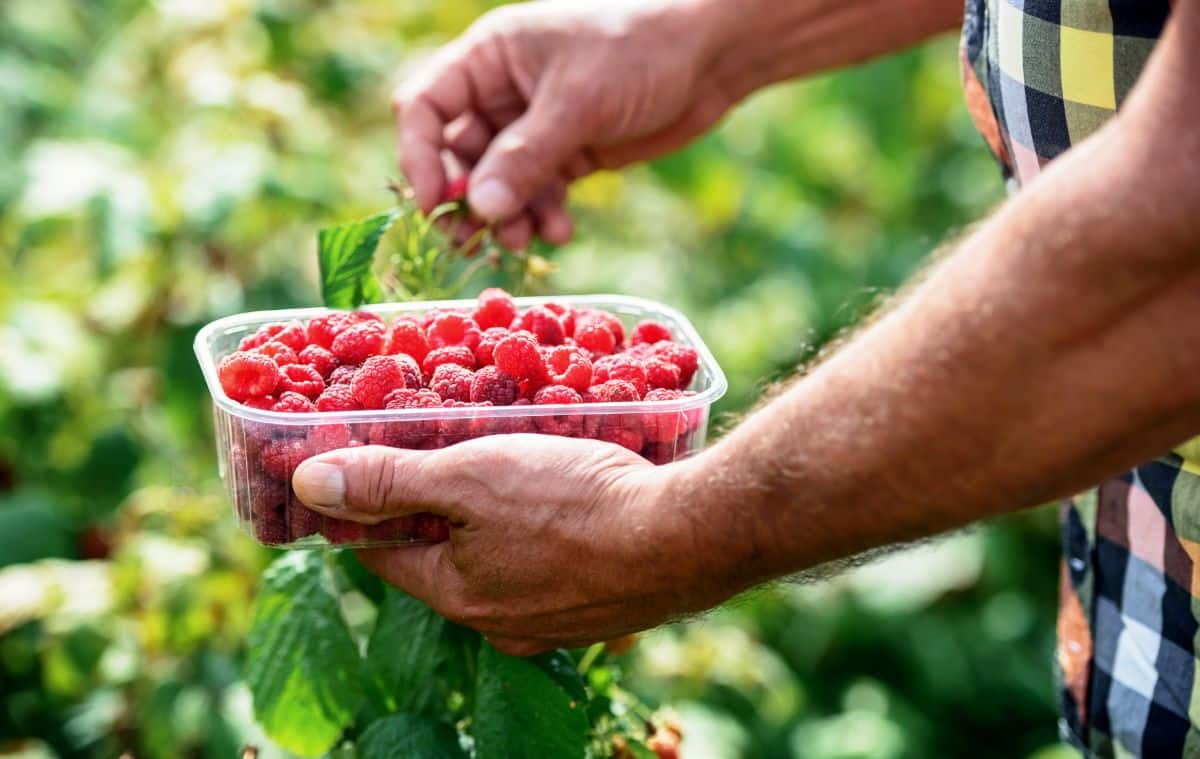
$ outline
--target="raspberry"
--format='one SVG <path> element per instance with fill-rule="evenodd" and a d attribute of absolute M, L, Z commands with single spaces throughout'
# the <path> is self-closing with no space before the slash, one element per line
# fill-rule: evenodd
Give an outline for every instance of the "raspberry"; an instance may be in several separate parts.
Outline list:
<path fill-rule="evenodd" d="M 349 385 L 359 368 L 357 365 L 342 365 L 332 372 L 327 382 L 327 386 L 342 385 Z"/>
<path fill-rule="evenodd" d="M 534 416 L 534 422 L 539 432 L 546 434 L 562 436 L 575 436 L 579 434 L 582 428 L 582 417 L 577 414 L 559 414 L 548 416 Z M 538 390 L 534 397 L 534 405 L 581 404 L 582 399 L 578 392 L 568 387 L 557 385 L 551 385 Z"/>
<path fill-rule="evenodd" d="M 438 367 L 444 364 L 455 364 L 472 371 L 475 367 L 475 359 L 473 351 L 465 346 L 455 345 L 434 349 L 428 354 L 422 364 L 421 368 L 424 376 L 431 377 Z"/>
<path fill-rule="evenodd" d="M 446 447 L 466 440 L 474 436 L 476 427 L 474 416 L 463 416 L 461 417 L 443 417 L 437 420 L 438 434 L 437 447 Z M 452 400 L 446 400 L 442 403 L 444 408 L 467 408 L 477 405 L 467 402 Z"/>
<path fill-rule="evenodd" d="M 224 358 L 218 366 L 218 377 L 222 388 L 229 397 L 236 401 L 244 401 L 251 398 L 269 395 L 274 391 L 279 379 L 279 368 L 272 359 L 262 354 L 238 351 Z"/>
<path fill-rule="evenodd" d="M 567 386 L 579 392 L 585 391 L 590 387 L 592 379 L 592 363 L 577 347 L 560 346 L 552 349 L 547 360 L 550 379 L 553 384 Z"/>
<path fill-rule="evenodd" d="M 497 406 L 507 406 L 515 402 L 519 393 L 519 386 L 518 381 L 495 366 L 485 366 L 475 373 L 472 382 L 470 394 L 470 400 L 474 402 L 489 402 Z"/>
<path fill-rule="evenodd" d="M 421 445 L 437 432 L 437 424 L 435 419 L 418 419 L 392 422 L 378 422 L 371 425 L 367 436 L 372 444 L 406 448 L 415 448 Z M 394 410 L 424 408 L 429 409 L 442 407 L 442 400 L 433 391 L 425 389 L 420 390 L 404 389 L 394 391 L 389 395 L 386 408 Z"/>
<path fill-rule="evenodd" d="M 286 391 L 281 394 L 277 402 L 272 408 L 273 411 L 291 413 L 308 413 L 317 411 L 315 404 L 306 396 L 296 392 L 290 391 Z"/>
<path fill-rule="evenodd" d="M 470 173 L 465 173 L 447 184 L 444 190 L 441 203 L 456 203 L 464 199 L 468 193 L 470 177 Z"/>
<path fill-rule="evenodd" d="M 518 312 L 514 299 L 506 292 L 498 288 L 489 288 L 481 292 L 477 300 L 477 308 L 472 316 L 480 328 L 486 330 L 490 328 L 506 328 L 517 318 Z"/>
<path fill-rule="evenodd" d="M 390 392 L 399 388 L 412 387 L 415 365 L 411 363 L 412 359 L 402 355 L 395 356 L 374 356 L 366 360 L 355 375 L 350 385 L 355 400 L 363 409 L 380 409 L 384 407 L 384 398 Z M 419 386 L 419 380 L 415 384 Z"/>
<path fill-rule="evenodd" d="M 285 513 L 288 501 L 289 488 L 280 482 L 264 477 L 256 477 L 250 481 L 249 493 L 250 507 L 250 518 L 253 522 L 255 536 L 262 545 L 281 545 L 288 541 Z"/>
<path fill-rule="evenodd" d="M 678 367 L 680 371 L 680 379 L 678 387 L 683 388 L 689 386 L 698 368 L 699 360 L 697 351 L 693 348 L 669 341 L 661 341 L 654 344 L 653 349 L 653 354 L 668 361 Z"/>
<path fill-rule="evenodd" d="M 496 434 L 527 434 L 536 432 L 536 426 L 531 416 L 515 415 L 495 418 Z M 525 399 L 519 399 L 511 405 L 518 407 L 532 405 L 532 401 Z"/>
<path fill-rule="evenodd" d="M 681 373 L 677 366 L 663 358 L 654 357 L 642 363 L 648 386 L 651 390 L 661 388 L 675 390 L 679 388 Z"/>
<path fill-rule="evenodd" d="M 245 406 L 261 410 L 272 410 L 278 399 L 273 395 L 268 395 L 247 399 L 244 403 Z"/>
<path fill-rule="evenodd" d="M 596 361 L 593 367 L 593 381 L 597 383 L 604 383 L 610 380 L 623 380 L 634 386 L 639 398 L 644 395 L 647 389 L 647 380 L 645 370 L 637 359 L 623 355 L 613 355 L 604 357 Z"/>
<path fill-rule="evenodd" d="M 309 345 L 299 352 L 298 359 L 300 363 L 311 366 L 318 372 L 323 379 L 328 380 L 339 365 L 338 359 L 328 350 L 318 345 Z"/>
<path fill-rule="evenodd" d="M 666 443 L 672 441 L 687 430 L 688 424 L 687 418 L 680 412 L 651 412 L 643 415 L 643 429 L 646 439 L 651 442 Z M 684 397 L 681 391 L 670 389 L 652 389 L 646 395 L 644 401 L 671 401 L 678 400 Z"/>
<path fill-rule="evenodd" d="M 576 328 L 576 318 L 575 311 L 569 307 L 558 303 L 551 302 L 544 304 L 545 308 L 555 314 L 563 328 L 564 334 L 567 338 L 573 336 Z"/>
<path fill-rule="evenodd" d="M 470 370 L 455 364 L 442 364 L 436 368 L 430 382 L 430 388 L 445 400 L 467 402 L 471 400 L 471 393 L 474 373 Z"/>
<path fill-rule="evenodd" d="M 588 391 L 593 401 L 597 403 L 635 402 L 641 399 L 635 387 L 627 381 L 618 379 L 605 381 L 601 384 L 592 386 Z"/>
<path fill-rule="evenodd" d="M 611 330 L 599 319 L 587 318 L 578 322 L 574 335 L 574 339 L 579 346 L 591 352 L 593 356 L 606 355 L 613 353 L 617 344 L 616 340 Z"/>
<path fill-rule="evenodd" d="M 318 533 L 323 525 L 324 516 L 309 509 L 297 501 L 291 500 L 288 505 L 286 513 L 287 517 L 287 533 L 290 540 L 295 541 Z"/>
<path fill-rule="evenodd" d="M 254 334 L 243 339 L 239 344 L 239 350 L 250 350 L 261 346 L 273 340 L 286 345 L 296 351 L 301 350 L 307 343 L 304 329 L 298 321 L 290 321 L 292 322 L 267 324 L 257 330 Z"/>
<path fill-rule="evenodd" d="M 385 327 L 381 321 L 366 320 L 349 327 L 337 335 L 332 344 L 331 350 L 342 364 L 361 364 L 368 358 L 382 353 L 385 341 Z"/>
<path fill-rule="evenodd" d="M 413 539 L 434 542 L 443 542 L 449 539 L 450 528 L 448 520 L 444 517 L 426 513 L 414 514 L 413 533 Z"/>
<path fill-rule="evenodd" d="M 653 344 L 663 340 L 670 341 L 672 337 L 670 329 L 661 323 L 653 320 L 647 320 L 637 324 L 631 337 L 631 344 Z"/>
<path fill-rule="evenodd" d="M 302 364 L 294 364 L 283 367 L 280 371 L 280 379 L 278 385 L 279 391 L 296 393 L 309 398 L 317 398 L 325 388 L 325 383 L 318 371 L 310 366 Z"/>
<path fill-rule="evenodd" d="M 367 540 L 373 543 L 408 541 L 413 537 L 414 522 L 415 515 L 408 515 L 383 521 L 376 524 L 367 526 Z"/>
<path fill-rule="evenodd" d="M 430 343 L 434 348 L 438 348 L 455 345 L 464 345 L 473 351 L 478 346 L 481 336 L 481 330 L 473 319 L 465 315 L 455 312 L 446 312 L 438 315 L 431 324 L 429 330 L 429 337 Z"/>
<path fill-rule="evenodd" d="M 352 323 L 348 314 L 340 312 L 333 312 L 328 314 L 312 318 L 305 329 L 309 343 L 329 350 L 337 335 Z"/>
<path fill-rule="evenodd" d="M 461 310 L 444 308 L 435 308 L 422 315 L 419 321 L 422 327 L 428 332 L 435 320 L 440 316 L 447 314 L 458 314 L 464 316 L 469 316 L 466 312 Z"/>
<path fill-rule="evenodd" d="M 295 350 L 288 346 L 275 340 L 271 340 L 255 349 L 255 352 L 260 353 L 269 357 L 279 366 L 284 366 L 298 363 L 299 359 Z"/>
<path fill-rule="evenodd" d="M 623 324 L 619 318 L 613 314 L 603 311 L 591 309 L 577 311 L 577 323 L 581 321 L 585 318 L 595 320 L 607 327 L 613 335 L 614 341 L 616 346 L 620 346 L 624 343 L 625 337 L 624 328 Z"/>
<path fill-rule="evenodd" d="M 475 356 L 477 365 L 481 367 L 492 365 L 494 361 L 494 351 L 495 347 L 499 342 L 510 334 L 508 329 L 503 327 L 493 327 L 485 330 L 482 334 L 481 340 L 475 350 Z"/>
<path fill-rule="evenodd" d="M 625 447 L 634 452 L 640 452 L 644 443 L 642 427 L 642 420 L 636 415 L 623 414 L 614 416 L 610 415 L 589 417 L 596 420 L 594 426 L 590 424 L 586 436 Z"/>
<path fill-rule="evenodd" d="M 330 543 L 341 545 L 361 543 L 367 538 L 367 526 L 353 521 L 326 518 L 320 532 Z"/>
<path fill-rule="evenodd" d="M 565 332 L 562 325 L 555 313 L 544 306 L 533 306 L 522 315 L 519 320 L 519 329 L 526 330 L 534 334 L 541 345 L 561 345 L 565 340 Z"/>
<path fill-rule="evenodd" d="M 515 378 L 543 384 L 546 379 L 546 368 L 533 336 L 526 333 L 514 333 L 503 339 L 497 344 L 493 354 L 495 365 L 505 373 Z"/>
<path fill-rule="evenodd" d="M 406 354 L 420 364 L 429 352 L 431 346 L 423 328 L 417 321 L 407 318 L 400 318 L 392 326 L 387 345 L 387 354 Z"/>
<path fill-rule="evenodd" d="M 351 432 L 349 426 L 345 424 L 329 424 L 312 428 L 309 432 L 307 439 L 307 448 L 309 455 L 315 455 L 329 451 L 349 447 L 351 443 Z"/>
<path fill-rule="evenodd" d="M 269 476 L 281 482 L 289 482 L 292 475 L 299 464 L 308 457 L 308 451 L 304 441 L 296 439 L 282 439 L 270 442 L 263 449 L 261 453 L 262 470 Z"/>

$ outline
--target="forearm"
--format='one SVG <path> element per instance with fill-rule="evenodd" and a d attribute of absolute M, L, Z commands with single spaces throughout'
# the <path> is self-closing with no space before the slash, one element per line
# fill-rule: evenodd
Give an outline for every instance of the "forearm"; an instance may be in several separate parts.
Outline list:
<path fill-rule="evenodd" d="M 1195 173 L 1197 146 L 1179 110 L 1163 112 L 1163 99 L 1148 102 L 1066 156 L 977 232 L 886 315 L 703 456 L 679 468 L 671 497 L 692 527 L 684 531 L 700 555 L 729 555 L 743 586 L 885 544 L 937 533 L 985 517 L 1062 496 L 1163 451 L 1200 430 L 1200 228 Z M 1169 129 L 1172 120 L 1180 128 L 1171 139 L 1152 140 L 1153 127 Z"/>
<path fill-rule="evenodd" d="M 797 1 L 761 0 L 738 2 L 730 0 L 699 0 L 693 4 L 697 12 L 715 32 L 716 49 L 713 70 L 724 87 L 738 100 L 765 85 L 855 63 L 900 50 L 962 23 L 963 0 L 803 0 Z"/>

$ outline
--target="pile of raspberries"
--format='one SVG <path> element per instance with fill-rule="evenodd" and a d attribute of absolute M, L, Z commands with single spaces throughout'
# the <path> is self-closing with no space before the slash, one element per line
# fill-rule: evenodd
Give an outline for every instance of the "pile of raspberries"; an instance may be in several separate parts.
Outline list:
<path fill-rule="evenodd" d="M 436 309 L 422 316 L 401 316 L 390 324 L 370 312 L 332 312 L 307 321 L 269 324 L 241 340 L 237 350 L 219 362 L 218 377 L 226 396 L 252 408 L 290 413 L 425 409 L 430 413 L 409 419 L 358 424 L 322 423 L 318 415 L 310 425 L 272 425 L 234 419 L 244 434 L 234 434 L 234 467 L 249 470 L 239 472 L 238 514 L 253 523 L 260 542 L 278 546 L 319 532 L 334 543 L 349 544 L 446 539 L 446 522 L 430 515 L 407 516 L 370 527 L 323 517 L 299 505 L 290 489 L 290 476 L 302 460 L 327 450 L 369 444 L 418 449 L 438 448 L 492 433 L 536 433 L 593 438 L 624 446 L 655 463 L 666 463 L 689 451 L 702 412 L 654 412 L 641 403 L 630 412 L 572 413 L 570 405 L 678 400 L 686 396 L 699 364 L 696 350 L 673 341 L 670 329 L 657 321 L 641 321 L 627 337 L 623 322 L 612 313 L 548 303 L 520 311 L 511 296 L 500 289 L 481 292 L 473 311 Z M 545 405 L 562 406 L 549 414 L 531 409 L 531 414 L 437 413 L 432 410 Z"/>

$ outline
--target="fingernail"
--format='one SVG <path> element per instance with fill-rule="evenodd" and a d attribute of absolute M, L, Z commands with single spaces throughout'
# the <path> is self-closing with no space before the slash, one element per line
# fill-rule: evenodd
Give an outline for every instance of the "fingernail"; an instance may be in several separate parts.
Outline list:
<path fill-rule="evenodd" d="M 469 190 L 468 200 L 471 207 L 477 214 L 490 221 L 494 221 L 506 218 L 516 212 L 518 201 L 515 194 L 509 186 L 499 180 L 489 179 L 477 184 L 473 184 Z"/>
<path fill-rule="evenodd" d="M 293 486 L 298 497 L 307 505 L 318 508 L 339 509 L 345 507 L 345 480 L 341 466 L 317 461 L 303 463 L 297 470 L 293 479 Z"/>

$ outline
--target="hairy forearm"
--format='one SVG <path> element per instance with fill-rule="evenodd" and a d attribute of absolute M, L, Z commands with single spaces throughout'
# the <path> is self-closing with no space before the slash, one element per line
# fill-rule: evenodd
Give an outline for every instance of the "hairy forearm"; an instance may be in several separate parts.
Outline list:
<path fill-rule="evenodd" d="M 714 73 L 724 86 L 737 100 L 762 87 L 788 79 L 856 63 L 899 50 L 962 23 L 963 0 L 753 0 L 744 3 L 731 0 L 696 0 L 692 4 L 696 12 L 715 33 Z"/>
<path fill-rule="evenodd" d="M 1200 430 L 1200 203 L 1195 173 L 1200 150 L 1190 132 L 1195 107 L 1165 93 L 1161 98 L 1142 97 L 1126 116 L 1063 158 L 1003 209 L 880 319 L 707 453 L 680 468 L 671 495 L 701 556 L 728 555 L 743 586 L 885 544 L 914 539 L 1072 492 L 1161 452 Z"/>

